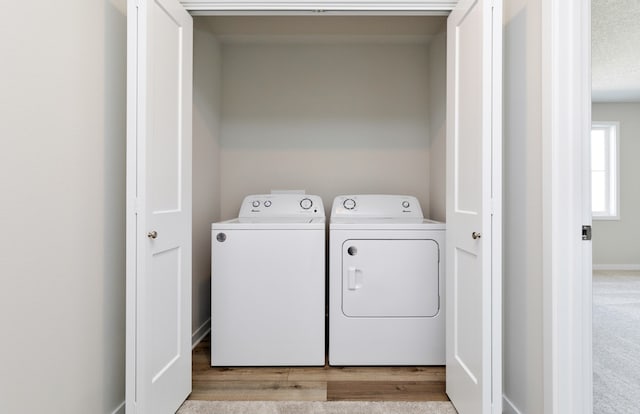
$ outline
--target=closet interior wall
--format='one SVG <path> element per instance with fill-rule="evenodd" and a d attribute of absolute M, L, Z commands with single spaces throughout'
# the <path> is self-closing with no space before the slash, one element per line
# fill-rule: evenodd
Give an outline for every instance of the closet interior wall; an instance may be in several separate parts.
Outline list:
<path fill-rule="evenodd" d="M 267 193 L 275 189 L 300 189 L 322 196 L 328 216 L 334 196 L 349 193 L 411 194 L 419 198 L 425 217 L 445 221 L 445 193 L 446 17 L 426 16 L 198 16 L 194 18 L 193 239 L 193 320 L 194 340 L 208 322 L 210 309 L 210 222 L 236 217 L 242 197 L 249 194 Z"/>

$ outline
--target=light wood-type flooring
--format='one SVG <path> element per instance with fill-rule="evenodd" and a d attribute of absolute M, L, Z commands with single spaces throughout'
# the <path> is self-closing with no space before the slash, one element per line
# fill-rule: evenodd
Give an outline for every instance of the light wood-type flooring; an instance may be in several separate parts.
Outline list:
<path fill-rule="evenodd" d="M 445 391 L 445 366 L 427 367 L 329 367 L 269 367 L 215 368 L 210 366 L 210 341 L 207 337 L 193 350 L 193 391 L 188 399 L 201 400 L 263 401 L 267 400 L 324 401 L 354 400 L 363 401 L 448 401 Z"/>

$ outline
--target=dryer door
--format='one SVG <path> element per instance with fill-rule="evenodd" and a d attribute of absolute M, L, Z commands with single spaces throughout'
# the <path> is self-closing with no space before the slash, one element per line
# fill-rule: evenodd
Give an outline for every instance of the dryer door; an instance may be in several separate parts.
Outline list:
<path fill-rule="evenodd" d="M 345 241 L 342 247 L 342 312 L 349 317 L 433 317 L 439 312 L 439 260 L 440 250 L 437 241 L 429 239 L 417 240 L 381 240 L 361 240 L 353 239 Z"/>

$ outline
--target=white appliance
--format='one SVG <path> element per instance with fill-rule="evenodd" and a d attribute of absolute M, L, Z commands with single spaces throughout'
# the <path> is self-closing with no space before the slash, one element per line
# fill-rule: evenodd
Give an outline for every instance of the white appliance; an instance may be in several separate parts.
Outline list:
<path fill-rule="evenodd" d="M 237 219 L 212 224 L 212 303 L 211 366 L 240 366 L 325 365 L 325 248 L 326 232 L 324 208 L 320 196 L 300 194 L 248 195 L 243 202 Z"/>
<path fill-rule="evenodd" d="M 410 196 L 382 195 L 348 195 L 336 197 L 333 203 L 330 223 L 329 246 L 329 364 L 335 365 L 445 365 L 444 263 L 445 224 L 424 219 L 418 200 Z"/>

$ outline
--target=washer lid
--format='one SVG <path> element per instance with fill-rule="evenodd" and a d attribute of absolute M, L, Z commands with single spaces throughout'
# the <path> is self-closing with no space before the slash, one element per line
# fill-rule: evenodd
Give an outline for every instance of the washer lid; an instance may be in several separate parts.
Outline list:
<path fill-rule="evenodd" d="M 324 230 L 326 221 L 324 217 L 319 218 L 307 217 L 250 217 L 248 218 L 237 218 L 212 224 L 212 230 L 293 230 L 300 229 L 311 230 L 315 229 Z"/>

